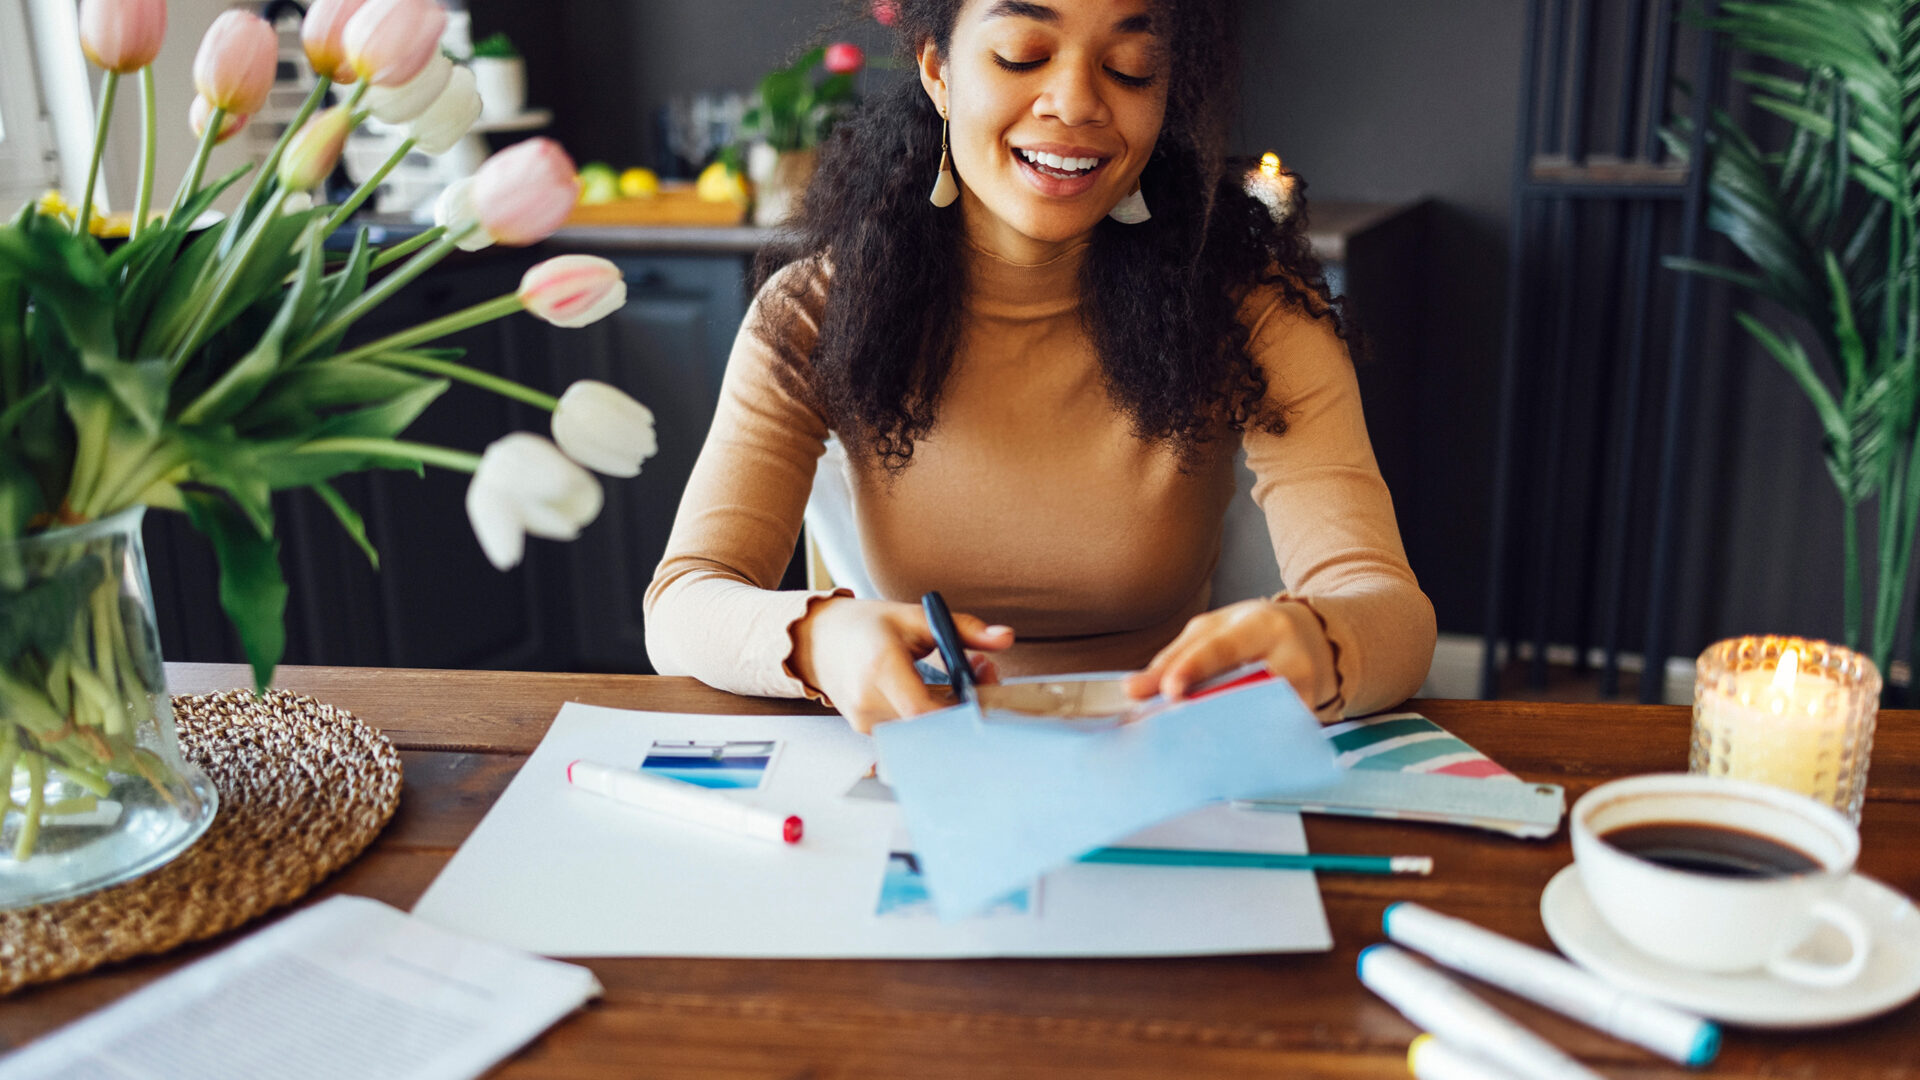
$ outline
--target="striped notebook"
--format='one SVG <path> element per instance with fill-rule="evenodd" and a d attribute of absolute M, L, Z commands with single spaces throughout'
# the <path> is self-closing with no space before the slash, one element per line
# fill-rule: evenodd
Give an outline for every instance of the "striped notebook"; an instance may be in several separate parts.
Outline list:
<path fill-rule="evenodd" d="M 1345 768 L 1448 775 L 1464 777 L 1515 780 L 1519 778 L 1435 722 L 1417 713 L 1394 713 L 1329 724 L 1324 733 L 1333 745 L 1339 764 Z"/>

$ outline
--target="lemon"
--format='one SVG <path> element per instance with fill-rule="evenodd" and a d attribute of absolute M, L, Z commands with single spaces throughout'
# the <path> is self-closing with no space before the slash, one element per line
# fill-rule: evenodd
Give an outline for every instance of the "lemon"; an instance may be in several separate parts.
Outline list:
<path fill-rule="evenodd" d="M 659 179 L 653 171 L 645 168 L 635 167 L 626 170 L 620 174 L 618 184 L 620 193 L 627 198 L 650 198 L 658 194 L 660 188 Z"/>
<path fill-rule="evenodd" d="M 725 163 L 716 161 L 704 169 L 697 179 L 695 188 L 697 197 L 702 201 L 713 202 L 734 202 L 744 206 L 750 198 L 744 177 L 730 170 Z"/>

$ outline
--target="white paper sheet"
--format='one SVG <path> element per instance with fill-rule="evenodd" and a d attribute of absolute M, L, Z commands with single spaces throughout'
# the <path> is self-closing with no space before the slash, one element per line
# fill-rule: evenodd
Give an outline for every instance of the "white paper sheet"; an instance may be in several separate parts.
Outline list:
<path fill-rule="evenodd" d="M 0 1080 L 335 1080 L 462 1080 L 479 1075 L 601 990 L 590 971 L 453 935 L 369 898 L 338 896 L 299 912 L 45 1037 L 0 1062 Z"/>
<path fill-rule="evenodd" d="M 1326 950 L 1332 939 L 1311 872 L 1075 865 L 1045 875 L 1035 917 L 984 916 L 950 923 L 880 915 L 877 901 L 901 817 L 894 804 L 845 795 L 874 762 L 870 742 L 836 717 L 742 717 L 632 712 L 568 703 L 522 770 L 414 908 L 416 916 L 455 930 L 555 956 L 888 957 L 1167 955 Z M 656 739 L 781 740 L 779 756 L 759 788 L 727 794 L 804 818 L 804 842 L 788 847 L 660 817 L 569 787 L 564 770 L 576 758 L 637 766 Z M 1139 845 L 1300 852 L 1306 848 L 1298 815 L 1236 810 L 1219 805 L 1157 827 L 1125 841 Z"/>

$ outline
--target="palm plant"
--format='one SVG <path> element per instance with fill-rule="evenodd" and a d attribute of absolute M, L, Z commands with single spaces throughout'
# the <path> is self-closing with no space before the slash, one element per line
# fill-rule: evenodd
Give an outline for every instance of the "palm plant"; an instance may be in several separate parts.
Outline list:
<path fill-rule="evenodd" d="M 1766 151 L 1724 111 L 1715 111 L 1711 127 L 1708 225 L 1731 241 L 1751 265 L 1737 268 L 1675 258 L 1669 266 L 1719 277 L 1772 302 L 1803 325 L 1804 334 L 1744 311 L 1736 319 L 1804 390 L 1823 428 L 1824 456 L 1844 506 L 1846 642 L 1887 670 L 1900 630 L 1920 514 L 1920 446 L 1916 390 L 1920 385 L 1920 56 L 1920 0 L 1752 0 L 1723 3 L 1709 26 L 1736 50 L 1771 61 L 1773 70 L 1742 69 L 1734 77 L 1750 88 L 1752 105 L 1787 122 L 1783 148 Z M 1870 620 L 1862 557 L 1870 542 L 1877 569 Z M 1861 515 L 1870 504 L 1877 510 L 1874 538 L 1861 537 Z M 1668 141 L 1685 155 L 1685 123 Z"/>

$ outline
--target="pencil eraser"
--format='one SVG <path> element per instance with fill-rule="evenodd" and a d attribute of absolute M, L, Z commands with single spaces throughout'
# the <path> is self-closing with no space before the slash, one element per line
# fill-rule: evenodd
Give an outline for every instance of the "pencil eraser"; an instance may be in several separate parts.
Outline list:
<path fill-rule="evenodd" d="M 569 763 L 566 770 L 567 779 L 570 784 L 573 782 L 572 777 L 574 766 L 578 764 L 578 759 Z"/>
<path fill-rule="evenodd" d="M 803 823 L 801 818 L 797 816 L 788 816 L 784 822 L 782 835 L 785 842 L 791 844 L 797 843 L 801 840 L 803 831 Z"/>

